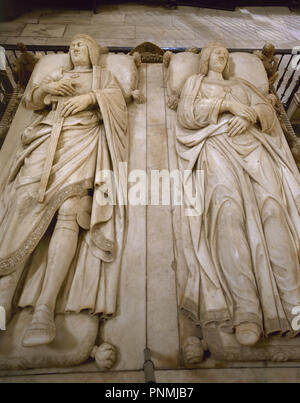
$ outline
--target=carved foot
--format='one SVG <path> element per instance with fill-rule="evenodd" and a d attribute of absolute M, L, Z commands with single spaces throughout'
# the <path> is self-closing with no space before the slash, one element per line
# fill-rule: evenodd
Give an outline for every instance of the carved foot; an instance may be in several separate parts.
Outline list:
<path fill-rule="evenodd" d="M 242 323 L 236 327 L 236 331 L 235 335 L 238 342 L 242 345 L 248 346 L 252 346 L 256 344 L 259 340 L 261 335 L 261 330 L 259 326 L 257 324 L 253 323 Z"/>
<path fill-rule="evenodd" d="M 193 365 L 197 365 L 201 363 L 203 361 L 205 352 L 207 350 L 207 346 L 205 342 L 201 341 L 198 337 L 192 336 L 186 339 L 184 344 L 183 347 L 183 352 L 184 362 L 186 366 Z"/>
<path fill-rule="evenodd" d="M 54 316 L 47 306 L 43 305 L 37 307 L 34 313 L 31 323 L 27 329 L 23 338 L 22 345 L 25 347 L 32 347 L 36 346 L 49 344 L 55 339 L 56 333 L 56 329 L 54 321 Z"/>
<path fill-rule="evenodd" d="M 95 346 L 91 354 L 91 358 L 94 358 L 100 370 L 108 370 L 112 368 L 116 361 L 117 356 L 116 349 L 114 346 L 108 343 L 104 343 L 99 346 Z"/>

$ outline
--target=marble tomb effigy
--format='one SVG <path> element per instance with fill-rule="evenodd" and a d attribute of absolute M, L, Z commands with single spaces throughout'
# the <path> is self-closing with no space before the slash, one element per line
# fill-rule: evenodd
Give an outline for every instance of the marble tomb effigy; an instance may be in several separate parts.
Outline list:
<path fill-rule="evenodd" d="M 136 87 L 138 82 L 137 57 L 105 54 L 93 38 L 86 35 L 77 35 L 71 42 L 69 55 L 47 55 L 38 63 L 23 99 L 24 111 L 31 119 L 30 124 L 13 132 L 17 146 L 9 170 L 2 175 L 1 219 L 0 286 L 1 304 L 6 310 L 9 331 L 2 333 L 1 366 L 8 367 L 68 366 L 86 360 L 93 349 L 98 332 L 99 318 L 107 318 L 115 315 L 120 271 L 127 221 L 122 184 L 122 170 L 128 161 L 128 146 L 129 130 L 127 104 L 140 95 Z M 100 200 L 111 196 L 105 188 L 106 179 L 100 175 L 105 171 L 115 172 L 117 201 L 100 206 Z M 99 354 L 109 352 L 114 362 L 114 348 L 106 344 L 99 349 Z M 12 357 L 8 354 L 10 341 L 13 340 Z M 22 357 L 16 360 L 15 355 Z"/>
<path fill-rule="evenodd" d="M 299 358 L 295 348 L 298 344 L 297 331 L 292 324 L 295 317 L 293 309 L 298 306 L 300 297 L 299 244 L 299 172 L 285 138 L 272 105 L 267 76 L 257 55 L 238 53 L 229 54 L 225 47 L 218 43 L 211 43 L 202 49 L 200 56 L 192 52 L 177 55 L 165 54 L 165 63 L 168 68 L 168 104 L 175 112 L 171 119 L 180 169 L 191 171 L 191 179 L 197 187 L 197 170 L 202 171 L 204 176 L 201 212 L 196 211 L 197 206 L 186 199 L 181 214 L 182 247 L 188 271 L 182 291 L 181 308 L 187 311 L 192 320 L 201 326 L 204 338 L 202 350 L 194 338 L 187 339 L 185 346 L 189 360 L 193 361 L 193 354 L 197 357 L 203 357 L 203 349 L 209 349 L 215 357 L 225 360 L 239 361 L 289 359 Z M 185 213 L 185 208 L 194 210 L 189 218 Z"/>
<path fill-rule="evenodd" d="M 141 55 L 110 54 L 87 35 L 79 35 L 72 39 L 69 55 L 46 55 L 37 64 L 0 154 L 0 304 L 7 312 L 7 330 L 0 333 L 0 369 L 12 369 L 74 367 L 94 357 L 100 370 L 123 371 L 142 369 L 144 348 L 148 346 L 156 369 L 200 368 L 209 366 L 209 351 L 214 360 L 231 362 L 300 360 L 299 332 L 293 328 L 293 308 L 300 305 L 299 231 L 300 181 L 299 172 L 273 107 L 274 96 L 269 94 L 269 80 L 261 60 L 256 54 L 230 53 L 220 44 L 209 44 L 198 54 L 196 50 L 174 54 L 166 51 L 163 63 L 141 63 Z M 128 163 L 128 172 L 190 171 L 188 179 L 195 188 L 200 188 L 200 203 L 187 199 L 184 191 L 182 206 L 171 201 L 171 205 L 126 205 L 127 186 L 122 187 Z M 116 200 L 109 191 L 110 178 L 101 174 L 109 171 L 115 174 Z M 169 181 L 171 196 L 177 185 Z"/>

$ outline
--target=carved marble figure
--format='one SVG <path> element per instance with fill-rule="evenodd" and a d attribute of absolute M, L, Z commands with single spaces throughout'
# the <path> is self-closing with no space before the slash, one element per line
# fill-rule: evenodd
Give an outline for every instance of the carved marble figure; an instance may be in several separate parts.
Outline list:
<path fill-rule="evenodd" d="M 203 329 L 214 329 L 218 332 L 233 333 L 240 346 L 254 346 L 261 338 L 276 334 L 294 337 L 298 332 L 292 329 L 293 307 L 300 305 L 300 272 L 299 251 L 300 229 L 300 181 L 299 172 L 290 151 L 271 103 L 248 81 L 238 78 L 224 79 L 230 53 L 221 43 L 211 43 L 202 49 L 200 57 L 200 74 L 190 76 L 184 85 L 178 105 L 176 129 L 177 152 L 181 169 L 191 170 L 193 183 L 197 182 L 196 170 L 202 170 L 204 174 L 204 184 L 203 191 L 204 205 L 202 214 L 183 216 L 183 235 L 185 254 L 189 271 L 182 302 L 182 306 Z"/>
<path fill-rule="evenodd" d="M 9 319 L 22 308 L 34 309 L 31 322 L 24 333 L 22 343 L 24 347 L 47 345 L 56 338 L 55 314 L 88 312 L 92 315 L 100 315 L 103 319 L 115 314 L 120 266 L 126 222 L 126 211 L 121 202 L 123 191 L 120 177 L 128 152 L 127 132 L 128 128 L 127 106 L 118 82 L 110 72 L 99 65 L 100 47 L 94 39 L 87 35 L 76 35 L 72 40 L 69 53 L 71 69 L 59 68 L 25 94 L 25 107 L 35 111 L 33 121 L 22 134 L 22 146 L 6 180 L 0 203 L 0 304 L 5 307 Z M 100 174 L 104 170 L 114 172 L 117 199 L 113 202 L 105 189 L 105 180 Z"/>
<path fill-rule="evenodd" d="M 273 54 L 275 54 L 275 48 L 273 44 L 268 43 L 263 46 L 262 51 L 255 51 L 254 54 L 259 57 L 262 61 L 266 70 L 268 77 L 269 81 L 269 85 L 272 86 L 277 79 L 278 78 L 278 74 L 277 69 L 279 61 L 277 57 Z"/>

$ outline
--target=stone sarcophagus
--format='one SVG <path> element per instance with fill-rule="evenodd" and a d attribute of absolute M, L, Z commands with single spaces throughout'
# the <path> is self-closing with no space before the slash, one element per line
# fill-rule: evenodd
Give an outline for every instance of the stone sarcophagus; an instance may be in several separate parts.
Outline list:
<path fill-rule="evenodd" d="M 78 35 L 72 40 L 69 54 L 46 55 L 37 64 L 0 154 L 0 304 L 6 317 L 0 332 L 0 368 L 3 374 L 26 374 L 27 369 L 47 370 L 71 367 L 75 374 L 79 366 L 86 373 L 99 371 L 103 380 L 123 379 L 120 374 L 132 372 L 132 380 L 143 381 L 144 350 L 147 346 L 159 381 L 168 380 L 165 370 L 201 369 L 222 366 L 229 368 L 252 361 L 263 367 L 265 361 L 300 360 L 297 315 L 300 299 L 299 235 L 300 181 L 299 173 L 274 109 L 274 95 L 269 95 L 269 81 L 261 60 L 255 54 L 230 53 L 220 44 L 209 44 L 199 53 L 195 49 L 177 54 L 165 52 L 162 63 L 146 63 L 140 54 L 110 54 L 87 35 Z"/>

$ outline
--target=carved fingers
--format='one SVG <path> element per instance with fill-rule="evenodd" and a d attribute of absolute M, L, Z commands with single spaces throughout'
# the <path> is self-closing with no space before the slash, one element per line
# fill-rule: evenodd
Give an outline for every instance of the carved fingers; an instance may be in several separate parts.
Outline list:
<path fill-rule="evenodd" d="M 87 109 L 90 105 L 92 102 L 92 100 L 89 94 L 84 94 L 86 95 L 83 95 L 72 98 L 65 102 L 64 106 L 62 110 L 61 115 L 62 117 L 66 117 L 70 116 Z"/>
<path fill-rule="evenodd" d="M 73 96 L 75 92 L 74 84 L 69 80 L 64 80 L 66 81 L 61 81 L 49 83 L 44 86 L 44 90 L 48 93 L 52 95 L 61 96 Z"/>
<path fill-rule="evenodd" d="M 240 103 L 235 102 L 231 102 L 229 107 L 229 111 L 234 115 L 248 120 L 249 122 L 254 123 L 257 121 L 257 113 L 254 108 L 244 105 Z"/>
<path fill-rule="evenodd" d="M 254 123 L 257 121 L 257 114 L 255 110 L 253 108 L 246 106 L 247 107 L 243 107 L 239 116 L 248 120 L 249 122 Z"/>
<path fill-rule="evenodd" d="M 243 134 L 247 129 L 250 124 L 247 120 L 241 117 L 233 117 L 233 118 L 229 120 L 229 131 L 228 133 L 229 137 L 233 137 L 240 134 Z"/>

